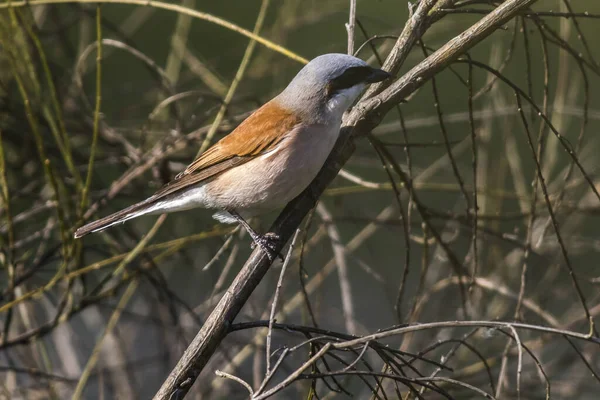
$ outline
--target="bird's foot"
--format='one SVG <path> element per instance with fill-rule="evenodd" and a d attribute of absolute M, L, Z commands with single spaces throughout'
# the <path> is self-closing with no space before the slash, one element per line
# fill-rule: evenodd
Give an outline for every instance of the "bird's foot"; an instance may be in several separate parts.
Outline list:
<path fill-rule="evenodd" d="M 253 249 L 258 245 L 261 249 L 267 256 L 272 263 L 277 256 L 281 261 L 285 261 L 282 255 L 276 251 L 276 249 L 281 239 L 279 235 L 269 232 L 267 234 L 254 236 L 251 248 Z"/>

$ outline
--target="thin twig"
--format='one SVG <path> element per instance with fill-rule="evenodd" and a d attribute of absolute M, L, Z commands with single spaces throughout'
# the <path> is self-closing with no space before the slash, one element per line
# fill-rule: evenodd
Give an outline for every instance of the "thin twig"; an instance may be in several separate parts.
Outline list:
<path fill-rule="evenodd" d="M 290 246 L 288 251 L 280 273 L 275 292 L 272 303 L 269 320 L 269 325 L 267 337 L 266 342 L 266 374 L 267 376 L 271 374 L 271 367 L 270 363 L 271 351 L 271 341 L 272 335 L 273 325 L 276 321 L 275 317 L 275 313 L 282 285 L 283 285 L 283 278 L 287 269 L 287 267 L 291 259 L 292 252 L 296 245 L 296 241 L 300 233 L 300 229 L 297 229 Z"/>
<path fill-rule="evenodd" d="M 321 201 L 317 206 L 316 210 L 323 220 L 331 221 L 326 227 L 333 251 L 338 277 L 340 288 L 343 314 L 346 328 L 350 334 L 356 334 L 357 330 L 355 322 L 353 299 L 348 272 L 348 266 L 346 260 L 346 253 L 339 230 L 333 221 L 333 218 L 324 204 Z"/>
<path fill-rule="evenodd" d="M 348 47 L 347 54 L 352 55 L 354 54 L 355 31 L 356 19 L 356 6 L 357 0 L 350 0 L 349 19 L 348 23 L 346 23 L 346 27 L 348 39 Z"/>
<path fill-rule="evenodd" d="M 220 377 L 230 379 L 235 381 L 239 383 L 247 389 L 251 397 L 253 397 L 254 393 L 252 387 L 246 382 L 240 378 L 239 378 L 235 376 L 219 370 L 215 370 L 215 374 Z"/>

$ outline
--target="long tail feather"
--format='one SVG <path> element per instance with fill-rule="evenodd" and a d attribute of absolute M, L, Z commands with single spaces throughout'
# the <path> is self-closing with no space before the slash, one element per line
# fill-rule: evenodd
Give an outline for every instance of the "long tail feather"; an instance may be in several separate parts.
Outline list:
<path fill-rule="evenodd" d="M 74 235 L 75 238 L 79 238 L 90 233 L 101 231 L 119 223 L 122 223 L 126 221 L 152 212 L 154 203 L 151 198 L 139 203 L 138 203 L 105 217 L 87 224 L 77 229 Z"/>

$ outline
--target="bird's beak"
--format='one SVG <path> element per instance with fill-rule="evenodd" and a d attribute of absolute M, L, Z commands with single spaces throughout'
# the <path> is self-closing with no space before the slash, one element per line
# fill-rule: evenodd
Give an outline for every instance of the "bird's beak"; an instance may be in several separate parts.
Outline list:
<path fill-rule="evenodd" d="M 371 74 L 366 78 L 365 82 L 369 83 L 373 83 L 380 82 L 387 79 L 391 77 L 391 74 L 383 70 L 379 69 L 373 68 Z"/>

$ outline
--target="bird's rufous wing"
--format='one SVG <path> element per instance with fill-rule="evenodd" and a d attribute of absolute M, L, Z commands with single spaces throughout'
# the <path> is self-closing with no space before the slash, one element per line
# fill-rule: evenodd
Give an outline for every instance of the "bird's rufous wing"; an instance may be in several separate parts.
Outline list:
<path fill-rule="evenodd" d="M 204 152 L 173 180 L 157 191 L 153 197 L 154 200 L 158 199 L 211 178 L 225 171 L 249 161 L 258 156 L 272 150 L 284 138 L 286 133 L 290 131 L 301 122 L 296 114 L 277 105 L 274 101 L 270 101 L 257 110 L 239 125 L 236 129 L 216 143 Z"/>

